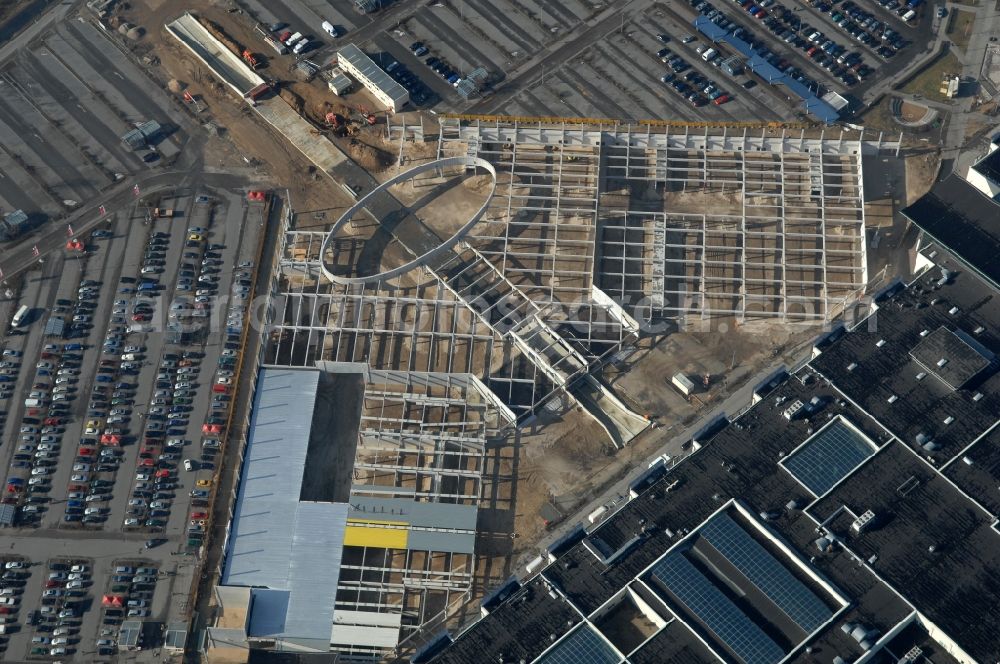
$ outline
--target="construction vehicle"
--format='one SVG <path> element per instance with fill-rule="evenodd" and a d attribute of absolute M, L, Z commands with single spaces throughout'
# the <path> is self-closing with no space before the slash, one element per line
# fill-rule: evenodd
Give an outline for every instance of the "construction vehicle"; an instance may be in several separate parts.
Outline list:
<path fill-rule="evenodd" d="M 249 68 L 256 70 L 259 64 L 253 53 L 248 49 L 244 49 L 242 53 L 242 57 L 245 62 L 251 67 Z"/>
<path fill-rule="evenodd" d="M 373 113 L 369 112 L 367 108 L 363 106 L 359 106 L 356 110 L 357 110 L 364 120 L 368 125 L 372 125 L 376 124 L 376 117 Z"/>
<path fill-rule="evenodd" d="M 336 130 L 340 129 L 343 124 L 343 118 L 337 114 L 331 111 L 326 113 L 325 120 L 326 124 Z"/>

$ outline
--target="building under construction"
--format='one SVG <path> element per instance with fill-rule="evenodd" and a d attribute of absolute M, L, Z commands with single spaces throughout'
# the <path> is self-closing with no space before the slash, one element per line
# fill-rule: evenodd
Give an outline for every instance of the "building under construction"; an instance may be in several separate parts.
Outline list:
<path fill-rule="evenodd" d="M 297 580 L 302 589 L 335 586 L 326 605 L 295 608 L 314 619 L 309 650 L 326 650 L 325 629 L 331 627 L 330 647 L 351 657 L 376 657 L 412 647 L 414 633 L 429 631 L 470 596 L 474 538 L 467 525 L 447 532 L 457 510 L 469 511 L 457 522 L 474 524 L 486 445 L 550 402 L 577 404 L 601 425 L 615 446 L 624 446 L 650 423 L 625 405 L 600 378 L 600 368 L 645 335 L 720 317 L 743 321 L 758 318 L 819 323 L 837 315 L 863 293 L 867 284 L 861 157 L 897 147 L 863 135 L 802 129 L 589 125 L 446 119 L 432 132 L 395 118 L 387 131 L 407 162 L 388 180 L 360 193 L 357 202 L 326 232 L 297 230 L 290 216 L 283 234 L 264 361 L 269 371 L 292 367 L 334 377 L 357 376 L 362 415 L 323 425 L 344 429 L 356 445 L 330 473 L 341 487 L 328 514 L 340 537 L 338 574 Z M 245 607 L 269 578 L 236 592 L 240 574 L 228 571 L 222 593 L 237 593 L 229 604 Z M 267 628 L 256 647 L 306 647 L 306 641 Z M 227 556 L 238 562 L 241 530 L 235 518 Z M 417 210 L 438 199 L 451 201 L 442 213 Z M 289 576 L 277 580 L 276 591 L 294 593 Z M 418 145 L 431 157 L 407 158 L 408 148 Z M 227 631 L 219 629 L 209 635 L 224 647 Z M 253 620 L 244 617 L 243 637 Z"/>

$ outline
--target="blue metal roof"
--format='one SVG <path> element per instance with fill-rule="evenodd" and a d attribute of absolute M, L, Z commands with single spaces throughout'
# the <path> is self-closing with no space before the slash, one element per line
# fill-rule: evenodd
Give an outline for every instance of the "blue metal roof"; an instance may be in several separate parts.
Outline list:
<path fill-rule="evenodd" d="M 703 15 L 699 15 L 693 22 L 695 28 L 713 42 L 724 42 L 748 59 L 748 67 L 755 73 L 771 85 L 781 84 L 803 101 L 806 111 L 824 123 L 831 124 L 839 119 L 839 114 L 835 108 L 817 96 L 808 86 L 786 75 L 768 62 L 747 42 L 733 35 Z"/>

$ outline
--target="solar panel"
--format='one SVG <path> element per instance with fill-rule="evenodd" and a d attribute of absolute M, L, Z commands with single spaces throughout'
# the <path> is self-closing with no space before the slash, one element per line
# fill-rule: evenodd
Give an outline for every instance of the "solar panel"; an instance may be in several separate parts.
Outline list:
<path fill-rule="evenodd" d="M 785 653 L 770 637 L 713 584 L 681 553 L 675 551 L 667 555 L 651 568 L 651 574 L 667 588 L 727 646 L 746 664 L 774 664 L 782 659 Z"/>
<path fill-rule="evenodd" d="M 721 513 L 705 524 L 699 532 L 707 541 L 738 569 L 781 610 L 808 634 L 827 621 L 834 613 L 823 601 L 798 579 L 743 528 L 727 514 Z"/>
<path fill-rule="evenodd" d="M 875 448 L 864 436 L 839 419 L 836 419 L 782 462 L 789 472 L 815 495 L 819 496 L 825 493 L 855 468 L 875 453 Z"/>
<path fill-rule="evenodd" d="M 622 658 L 588 625 L 582 624 L 579 628 L 560 641 L 553 649 L 537 660 L 535 664 L 618 664 Z"/>

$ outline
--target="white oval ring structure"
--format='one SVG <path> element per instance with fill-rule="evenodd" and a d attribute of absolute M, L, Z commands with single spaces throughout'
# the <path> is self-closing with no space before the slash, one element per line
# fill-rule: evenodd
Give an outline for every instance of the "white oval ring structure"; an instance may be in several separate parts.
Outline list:
<path fill-rule="evenodd" d="M 490 162 L 478 157 L 461 156 L 440 159 L 417 166 L 386 181 L 367 194 L 341 216 L 327 235 L 321 248 L 321 268 L 324 275 L 332 282 L 342 284 L 364 284 L 394 278 L 419 267 L 430 259 L 449 250 L 463 238 L 482 217 L 491 202 L 496 190 L 497 180 L 495 168 Z M 326 259 L 328 246 L 338 233 L 366 204 L 369 199 L 394 185 L 428 171 L 457 166 L 484 168 L 492 177 L 492 184 L 487 198 L 471 219 L 449 238 L 433 249 L 401 266 L 372 275 L 361 277 L 344 277 L 335 274 L 328 269 Z"/>

